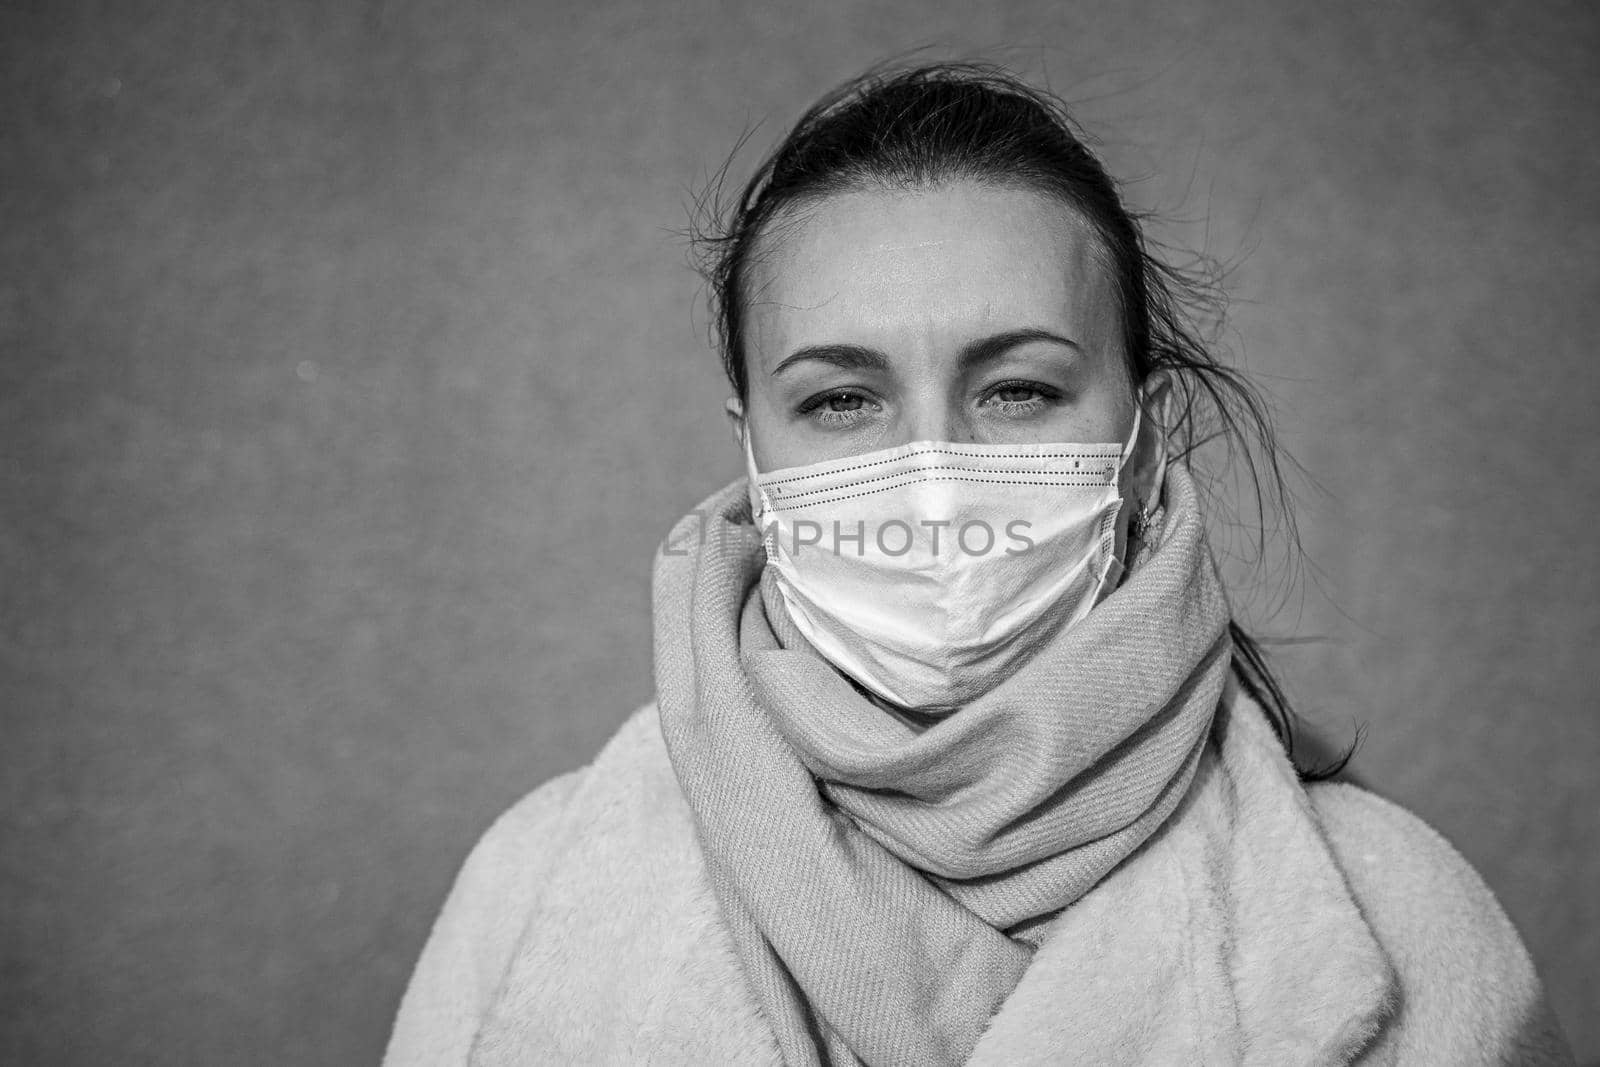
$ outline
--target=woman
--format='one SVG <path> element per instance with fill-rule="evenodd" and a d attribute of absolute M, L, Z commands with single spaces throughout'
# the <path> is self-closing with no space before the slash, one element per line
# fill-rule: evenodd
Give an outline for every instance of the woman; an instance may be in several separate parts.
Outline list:
<path fill-rule="evenodd" d="M 1057 101 L 989 68 L 939 66 L 860 78 L 807 113 L 753 178 L 710 256 L 735 439 L 749 472 L 688 515 L 664 542 L 655 569 L 656 703 L 632 717 L 590 767 L 547 784 L 504 815 L 468 859 L 407 990 L 388 1055 L 391 1064 L 580 1062 L 920 1064 L 1103 1063 L 1559 1063 L 1571 1060 L 1519 938 L 1482 882 L 1452 848 L 1412 816 L 1350 785 L 1303 785 L 1286 756 L 1287 709 L 1256 648 L 1234 623 L 1209 552 L 1188 450 L 1209 419 L 1234 434 L 1253 426 L 1271 455 L 1270 431 L 1253 392 L 1206 353 L 1179 316 L 1175 276 L 1147 255 L 1140 230 Z"/>

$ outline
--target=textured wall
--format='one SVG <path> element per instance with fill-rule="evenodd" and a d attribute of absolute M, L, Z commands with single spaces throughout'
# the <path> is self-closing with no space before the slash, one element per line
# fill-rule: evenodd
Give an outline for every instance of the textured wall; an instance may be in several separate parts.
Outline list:
<path fill-rule="evenodd" d="M 648 557 L 670 520 L 738 470 L 682 244 L 683 201 L 753 120 L 762 144 L 813 95 L 872 60 L 922 44 L 1007 58 L 1078 100 L 1136 201 L 1190 219 L 1163 232 L 1237 260 L 1233 346 L 1278 394 L 1290 442 L 1327 494 L 1307 494 L 1302 522 L 1318 583 L 1266 627 L 1318 639 L 1287 650 L 1295 694 L 1334 736 L 1367 723 L 1358 774 L 1451 836 L 1497 891 L 1539 959 L 1582 1058 L 1600 1057 L 1592 979 L 1600 965 L 1600 830 L 1595 393 L 1600 21 L 1591 5 L 1061 2 L 743 3 L 187 3 L 9 3 L 0 18 L 0 1058 L 9 1062 L 356 1063 L 377 1058 L 401 987 L 457 864 L 487 820 L 521 793 L 582 760 L 649 693 Z"/>

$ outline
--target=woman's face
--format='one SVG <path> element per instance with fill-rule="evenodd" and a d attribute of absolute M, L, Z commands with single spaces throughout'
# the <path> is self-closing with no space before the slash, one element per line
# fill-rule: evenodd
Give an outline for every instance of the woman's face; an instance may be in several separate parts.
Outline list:
<path fill-rule="evenodd" d="M 1070 208 L 1032 191 L 958 183 L 919 192 L 846 192 L 812 204 L 770 229 L 746 279 L 747 400 L 730 406 L 739 439 L 747 431 L 758 470 L 766 472 L 924 440 L 989 444 L 1051 442 L 1095 443 L 1125 441 L 1133 426 L 1134 408 L 1112 279 L 1099 262 L 1094 235 Z"/>

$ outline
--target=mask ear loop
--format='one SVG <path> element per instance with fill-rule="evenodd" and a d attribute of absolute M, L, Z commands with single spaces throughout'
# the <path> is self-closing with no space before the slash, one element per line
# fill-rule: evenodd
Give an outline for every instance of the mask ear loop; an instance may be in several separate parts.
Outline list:
<path fill-rule="evenodd" d="M 759 472 L 755 462 L 748 423 L 747 422 L 742 434 L 744 446 L 747 486 L 747 494 L 753 524 L 760 528 L 762 524 L 762 516 L 768 510 L 766 495 L 759 485 Z"/>
<path fill-rule="evenodd" d="M 1110 539 L 1115 528 L 1115 518 L 1102 536 L 1106 538 L 1104 550 L 1108 558 L 1095 602 L 1097 604 L 1118 587 L 1127 572 L 1129 564 L 1117 555 L 1111 546 Z M 1136 448 L 1142 423 L 1142 407 L 1136 402 L 1134 423 L 1128 439 L 1123 443 L 1111 481 L 1112 486 L 1118 485 L 1122 471 L 1130 460 Z M 1141 530 L 1148 524 L 1148 507 L 1140 499 L 1138 512 L 1130 519 L 1129 529 L 1130 541 L 1124 548 L 1125 557 Z"/>
<path fill-rule="evenodd" d="M 1142 425 L 1142 406 L 1136 401 L 1135 418 L 1129 438 L 1123 445 L 1118 463 L 1119 470 L 1129 462 L 1136 448 L 1140 430 Z"/>

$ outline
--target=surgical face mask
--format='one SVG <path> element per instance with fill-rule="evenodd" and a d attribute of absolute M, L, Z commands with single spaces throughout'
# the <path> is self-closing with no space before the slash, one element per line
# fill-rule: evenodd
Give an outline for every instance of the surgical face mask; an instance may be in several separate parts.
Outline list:
<path fill-rule="evenodd" d="M 1128 443 L 974 446 L 926 441 L 801 467 L 758 473 L 746 432 L 746 456 L 753 515 L 764 535 L 767 557 L 791 621 L 817 650 L 861 686 L 896 706 L 925 713 L 951 712 L 991 689 L 1054 635 L 1079 621 L 1122 575 L 1115 553 L 1115 525 L 1120 503 L 1117 478 L 1138 437 L 1138 416 Z"/>

